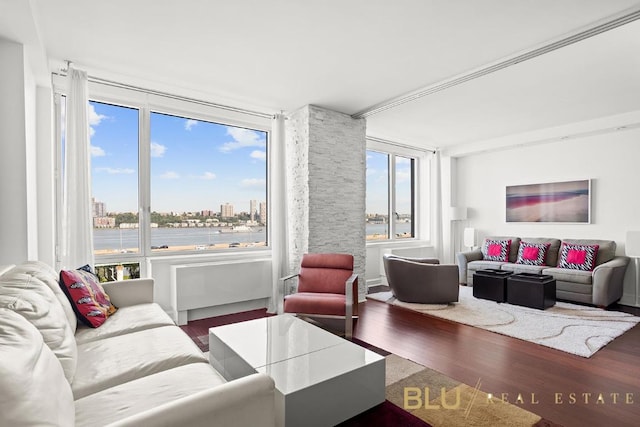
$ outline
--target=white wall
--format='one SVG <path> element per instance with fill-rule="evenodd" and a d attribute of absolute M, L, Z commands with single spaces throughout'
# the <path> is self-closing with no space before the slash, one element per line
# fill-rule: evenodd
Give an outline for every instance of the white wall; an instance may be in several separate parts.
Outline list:
<path fill-rule="evenodd" d="M 33 189 L 27 183 L 27 123 L 31 124 L 36 120 L 32 117 L 27 120 L 26 101 L 27 93 L 32 92 L 25 87 L 25 62 L 23 45 L 0 39 L 0 64 L 2 64 L 2 77 L 0 81 L 0 138 L 2 142 L 2 155 L 0 155 L 0 195 L 2 202 L 2 209 L 0 209 L 0 234 L 2 242 L 0 246 L 0 264 L 12 264 L 25 261 L 34 250 L 30 248 L 29 227 L 31 217 L 28 212 L 29 190 Z"/>
<path fill-rule="evenodd" d="M 626 230 L 640 230 L 640 199 L 638 186 L 640 181 L 640 130 L 636 128 L 603 134 L 524 147 L 494 151 L 466 156 L 457 159 L 456 193 L 459 204 L 469 207 L 468 225 L 476 228 L 478 235 L 477 245 L 487 235 L 511 235 L 529 237 L 588 238 L 614 240 L 618 243 L 617 254 L 624 254 Z M 506 185 L 529 184 L 573 180 L 592 179 L 592 201 L 591 224 L 553 224 L 505 223 L 505 189 Z M 625 295 L 622 302 L 631 302 L 635 295 L 635 282 L 633 268 L 629 268 L 625 280 Z"/>

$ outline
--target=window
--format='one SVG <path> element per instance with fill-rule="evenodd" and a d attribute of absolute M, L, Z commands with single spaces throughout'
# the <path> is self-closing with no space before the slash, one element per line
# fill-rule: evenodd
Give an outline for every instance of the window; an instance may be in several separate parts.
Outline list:
<path fill-rule="evenodd" d="M 406 239 L 415 237 L 415 181 L 416 177 L 415 168 L 415 158 L 372 150 L 367 150 L 366 210 L 366 229 L 367 241 Z"/>
<path fill-rule="evenodd" d="M 193 254 L 223 249 L 235 251 L 267 245 L 267 143 L 270 120 L 268 116 L 256 118 L 241 112 L 231 112 L 198 102 L 142 93 L 138 91 L 90 84 L 89 91 L 92 99 L 89 103 L 91 170 L 94 253 L 103 280 L 114 280 L 119 270 L 124 277 L 136 277 L 139 273 L 142 256 L 191 250 Z M 65 129 L 66 101 L 61 84 L 57 89 L 57 111 L 59 123 L 59 160 L 65 149 Z M 59 162 L 60 177 L 64 176 L 64 163 Z M 56 189 L 61 194 L 61 178 Z"/>
<path fill-rule="evenodd" d="M 200 120 L 153 112 L 150 119 L 151 127 L 151 251 L 158 252 L 176 250 L 193 250 L 204 251 L 228 248 L 266 246 L 266 132 L 231 126 Z"/>
<path fill-rule="evenodd" d="M 89 110 L 92 193 L 92 205 L 94 236 L 94 252 L 96 256 L 123 253 L 140 253 L 140 246 L 138 204 L 139 126 L 139 110 L 132 108 L 91 101 Z"/>

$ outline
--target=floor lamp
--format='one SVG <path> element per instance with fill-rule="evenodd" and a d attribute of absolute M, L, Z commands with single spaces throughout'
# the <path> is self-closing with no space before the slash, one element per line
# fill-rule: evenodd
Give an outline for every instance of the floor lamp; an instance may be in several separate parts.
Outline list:
<path fill-rule="evenodd" d="M 463 221 L 467 219 L 467 207 L 450 207 L 450 216 L 452 223 L 452 240 L 453 258 L 455 261 L 456 252 L 458 251 L 460 242 L 459 241 L 459 229 L 458 222 Z"/>
<path fill-rule="evenodd" d="M 469 227 L 465 227 L 463 233 L 463 243 L 465 247 L 469 248 L 469 250 L 473 250 L 475 246 L 476 233 L 474 228 Z"/>
<path fill-rule="evenodd" d="M 640 307 L 640 281 L 638 264 L 638 258 L 640 258 L 640 231 L 627 231 L 626 238 L 626 246 L 625 251 L 627 256 L 634 258 L 635 266 L 635 306 Z"/>

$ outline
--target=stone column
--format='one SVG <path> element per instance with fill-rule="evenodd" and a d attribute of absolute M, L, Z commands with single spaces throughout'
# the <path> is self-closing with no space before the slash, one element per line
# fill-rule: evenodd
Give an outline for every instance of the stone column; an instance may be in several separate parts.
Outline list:
<path fill-rule="evenodd" d="M 353 119 L 349 115 L 309 105 L 294 112 L 286 122 L 287 174 L 289 217 L 289 254 L 292 272 L 298 270 L 302 254 L 327 252 L 348 253 L 354 256 L 355 271 L 359 276 L 359 293 L 361 301 L 366 293 L 365 272 L 366 240 L 365 220 L 366 200 L 366 121 L 362 119 Z"/>

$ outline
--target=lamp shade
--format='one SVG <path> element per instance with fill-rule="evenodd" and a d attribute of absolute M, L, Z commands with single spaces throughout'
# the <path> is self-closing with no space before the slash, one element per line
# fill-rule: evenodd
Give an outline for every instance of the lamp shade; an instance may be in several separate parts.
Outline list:
<path fill-rule="evenodd" d="M 625 251 L 627 256 L 634 257 L 640 257 L 640 231 L 627 231 L 626 238 L 626 246 Z"/>
<path fill-rule="evenodd" d="M 475 229 L 473 228 L 468 227 L 464 229 L 463 236 L 463 243 L 465 247 L 471 247 L 475 246 Z"/>
<path fill-rule="evenodd" d="M 453 221 L 462 220 L 466 220 L 467 218 L 467 208 L 465 207 L 452 207 L 450 208 L 450 212 L 451 220 Z"/>

